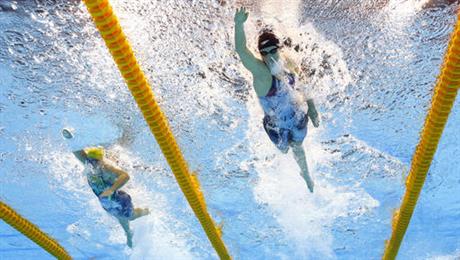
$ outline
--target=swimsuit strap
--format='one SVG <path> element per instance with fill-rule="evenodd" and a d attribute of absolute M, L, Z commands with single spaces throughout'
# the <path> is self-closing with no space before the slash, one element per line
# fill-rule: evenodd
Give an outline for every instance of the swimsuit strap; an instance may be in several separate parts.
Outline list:
<path fill-rule="evenodd" d="M 278 89 L 280 84 L 280 80 L 274 76 L 272 74 L 272 84 L 270 89 L 266 95 L 266 97 L 270 97 L 276 95 Z"/>

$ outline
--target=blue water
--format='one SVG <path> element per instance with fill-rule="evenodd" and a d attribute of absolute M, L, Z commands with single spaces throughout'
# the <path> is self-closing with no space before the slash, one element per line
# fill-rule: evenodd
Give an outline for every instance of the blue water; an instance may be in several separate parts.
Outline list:
<path fill-rule="evenodd" d="M 223 238 L 234 259 L 378 259 L 382 256 L 385 240 L 390 237 L 392 211 L 399 206 L 404 190 L 404 182 L 426 113 L 449 37 L 455 23 L 458 4 L 447 1 L 386 0 L 372 1 L 231 1 L 144 1 L 113 0 L 112 4 L 177 138 L 191 169 L 197 172 L 211 216 L 223 226 Z M 78 1 L 0 1 L 0 198 L 57 240 L 75 259 L 217 259 L 216 255 L 179 189 L 172 174 L 142 118 L 82 3 Z M 309 194 L 291 154 L 283 155 L 272 145 L 261 127 L 263 113 L 249 84 L 252 80 L 237 58 L 233 49 L 233 17 L 235 6 L 247 5 L 251 15 L 245 26 L 250 49 L 255 51 L 257 31 L 268 25 L 293 42 L 282 50 L 302 65 L 306 87 L 315 98 L 321 117 L 321 126 L 316 129 L 311 126 L 304 144 L 309 165 L 316 184 L 314 194 Z M 456 100 L 409 228 L 397 259 L 460 259 L 460 174 L 459 104 Z M 127 248 L 122 228 L 104 211 L 88 186 L 82 173 L 83 167 L 71 154 L 71 150 L 99 143 L 110 144 L 109 152 L 132 177 L 124 189 L 131 194 L 135 206 L 150 208 L 152 213 L 133 222 L 134 248 Z M 50 255 L 3 222 L 0 226 L 0 259 L 50 259 Z M 64 126 L 73 129 L 76 138 L 69 143 L 59 134 Z"/>

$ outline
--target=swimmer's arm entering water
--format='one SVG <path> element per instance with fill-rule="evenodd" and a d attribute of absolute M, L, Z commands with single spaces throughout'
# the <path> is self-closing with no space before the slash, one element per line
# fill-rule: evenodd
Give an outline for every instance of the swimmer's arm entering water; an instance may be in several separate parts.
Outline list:
<path fill-rule="evenodd" d="M 246 69 L 247 69 L 252 73 L 253 77 L 253 84 L 256 91 L 257 95 L 261 96 L 265 96 L 268 92 L 271 86 L 272 80 L 271 74 L 264 62 L 261 60 L 256 58 L 248 49 L 246 45 L 246 38 L 244 30 L 244 24 L 248 17 L 248 14 L 244 6 L 236 11 L 234 19 L 235 23 L 235 49 L 241 60 Z"/>
<path fill-rule="evenodd" d="M 104 197 L 111 196 L 115 191 L 119 189 L 125 184 L 126 184 L 130 177 L 129 176 L 127 172 L 109 163 L 104 160 L 101 161 L 101 167 L 102 165 L 103 169 L 109 171 L 117 176 L 115 183 L 108 189 L 103 192 L 100 196 L 100 197 Z"/>

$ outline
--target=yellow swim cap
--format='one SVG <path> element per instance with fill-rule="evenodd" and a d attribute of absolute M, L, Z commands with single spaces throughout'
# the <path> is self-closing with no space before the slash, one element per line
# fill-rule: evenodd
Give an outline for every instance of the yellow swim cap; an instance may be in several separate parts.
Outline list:
<path fill-rule="evenodd" d="M 89 147 L 84 149 L 84 151 L 87 157 L 91 159 L 101 160 L 103 158 L 104 154 L 104 148 L 100 147 Z"/>

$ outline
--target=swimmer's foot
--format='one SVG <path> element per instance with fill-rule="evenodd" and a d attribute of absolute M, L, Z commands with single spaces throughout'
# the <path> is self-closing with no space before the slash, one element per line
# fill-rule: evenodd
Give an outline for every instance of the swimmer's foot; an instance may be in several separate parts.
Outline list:
<path fill-rule="evenodd" d="M 150 214 L 150 210 L 147 208 L 135 208 L 134 211 L 134 215 L 132 219 L 130 220 L 133 220 L 146 215 Z"/>
<path fill-rule="evenodd" d="M 305 174 L 301 173 L 301 175 L 304 179 L 310 192 L 313 193 L 314 189 L 314 183 L 313 181 L 308 174 Z"/>
<path fill-rule="evenodd" d="M 311 181 L 307 181 L 307 185 L 310 192 L 313 193 L 314 191 L 314 182 L 310 180 Z"/>
<path fill-rule="evenodd" d="M 143 208 L 145 209 L 140 209 L 141 215 L 142 216 L 144 216 L 150 214 L 150 210 L 147 208 Z"/>
<path fill-rule="evenodd" d="M 132 231 L 128 231 L 127 234 L 127 243 L 128 247 L 132 248 L 133 246 L 132 239 L 133 235 Z"/>

